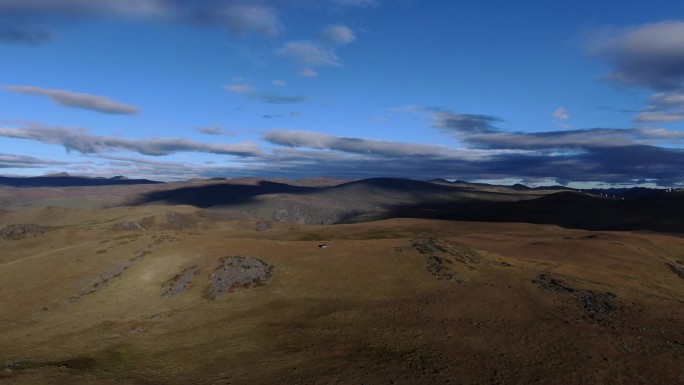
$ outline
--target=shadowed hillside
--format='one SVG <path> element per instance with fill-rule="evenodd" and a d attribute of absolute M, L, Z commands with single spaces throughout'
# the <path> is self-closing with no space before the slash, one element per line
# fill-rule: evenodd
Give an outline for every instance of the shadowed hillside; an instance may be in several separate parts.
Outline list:
<path fill-rule="evenodd" d="M 261 181 L 256 184 L 236 184 L 228 183 L 204 185 L 200 186 L 182 187 L 169 190 L 155 191 L 145 194 L 130 204 L 134 205 L 157 204 L 186 205 L 191 205 L 202 208 L 224 205 L 231 205 L 248 202 L 251 199 L 257 196 L 271 194 L 305 194 L 316 190 L 316 188 L 295 186 L 288 184 L 265 181 Z"/>
<path fill-rule="evenodd" d="M 684 232 L 684 196 L 677 193 L 670 194 L 654 192 L 643 198 L 613 199 L 604 198 L 577 192 L 561 192 L 535 199 L 511 202 L 490 202 L 474 201 L 461 203 L 444 201 L 423 202 L 415 205 L 398 205 L 386 212 L 386 217 L 427 218 L 466 221 L 493 222 L 512 222 L 546 224 L 553 224 L 569 228 L 576 228 L 590 230 L 647 230 L 663 232 Z"/>
<path fill-rule="evenodd" d="M 399 216 L 393 213 L 396 207 L 418 205 L 427 202 L 513 201 L 524 199 L 531 199 L 550 193 L 546 191 L 521 191 L 501 186 L 484 186 L 426 182 L 407 179 L 389 178 L 372 178 L 332 186 L 314 187 L 295 186 L 290 184 L 261 181 L 257 183 L 243 184 L 227 181 L 218 183 L 152 191 L 141 195 L 129 204 L 136 205 L 164 204 L 189 205 L 223 211 L 259 219 L 305 224 L 330 224 L 351 221 L 365 221 Z"/>

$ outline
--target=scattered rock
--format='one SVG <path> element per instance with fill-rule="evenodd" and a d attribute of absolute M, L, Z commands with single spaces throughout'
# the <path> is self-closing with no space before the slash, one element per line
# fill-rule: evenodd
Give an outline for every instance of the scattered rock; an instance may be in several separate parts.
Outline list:
<path fill-rule="evenodd" d="M 6 226 L 0 230 L 0 238 L 11 240 L 15 240 L 22 239 L 30 235 L 36 236 L 44 233 L 50 230 L 49 228 L 41 226 L 34 224 L 12 224 Z"/>
<path fill-rule="evenodd" d="M 617 300 L 617 295 L 613 293 L 572 288 L 559 279 L 541 273 L 538 278 L 532 280 L 539 288 L 561 294 L 570 296 L 573 300 L 576 309 L 568 309 L 569 314 L 565 314 L 574 321 L 592 324 L 593 325 L 608 325 L 614 320 L 614 316 L 622 312 L 624 308 L 621 303 Z"/>
<path fill-rule="evenodd" d="M 481 263 L 484 259 L 478 252 L 469 246 L 464 244 L 449 242 L 428 237 L 421 236 L 411 240 L 411 247 L 423 254 L 427 255 L 427 271 L 437 279 L 444 280 L 455 281 L 459 283 L 469 283 L 469 280 L 459 277 L 457 270 L 457 262 L 468 270 L 477 270 L 474 265 Z M 402 251 L 396 248 L 395 251 Z"/>
<path fill-rule="evenodd" d="M 441 280 L 445 280 L 456 281 L 460 283 L 466 283 L 470 282 L 466 279 L 462 279 L 458 278 L 457 273 L 452 267 L 453 261 L 438 256 L 432 255 L 427 258 L 428 265 L 427 270 L 431 274 L 437 279 Z"/>
<path fill-rule="evenodd" d="M 258 221 L 256 224 L 256 228 L 255 230 L 259 232 L 261 231 L 265 231 L 271 229 L 273 225 L 272 222 L 268 221 Z"/>
<path fill-rule="evenodd" d="M 457 261 L 467 266 L 470 270 L 476 270 L 473 265 L 481 263 L 483 261 L 483 257 L 475 250 L 471 247 L 464 244 L 435 239 L 431 237 L 422 237 L 422 236 L 412 240 L 411 242 L 413 247 L 421 253 L 424 254 L 430 255 L 438 253 L 445 253 L 452 257 Z"/>
<path fill-rule="evenodd" d="M 67 303 L 72 303 L 87 295 L 91 294 L 101 289 L 109 281 L 122 275 L 127 270 L 133 266 L 138 259 L 150 253 L 149 251 L 137 251 L 132 258 L 111 270 L 104 272 L 94 279 L 83 284 L 79 293 L 68 298 L 65 302 Z"/>
<path fill-rule="evenodd" d="M 214 298 L 220 295 L 232 292 L 242 288 L 251 288 L 265 285 L 270 279 L 273 266 L 257 258 L 245 256 L 229 256 L 221 258 L 219 266 L 215 270 L 210 277 L 210 285 L 207 293 L 209 298 Z"/>
<path fill-rule="evenodd" d="M 532 282 L 536 284 L 541 288 L 547 290 L 559 293 L 572 293 L 576 290 L 567 286 L 559 280 L 554 278 L 548 278 L 545 274 L 541 274 L 537 279 L 533 279 Z"/>
<path fill-rule="evenodd" d="M 670 263 L 665 264 L 676 274 L 681 278 L 684 279 L 684 266 L 680 266 L 676 264 Z M 682 262 L 680 261 L 679 261 L 677 262 Z"/>
<path fill-rule="evenodd" d="M 118 231 L 144 231 L 145 229 L 139 224 L 135 222 L 131 221 L 122 221 L 112 224 L 110 227 L 111 230 Z"/>
<path fill-rule="evenodd" d="M 197 266 L 193 266 L 183 270 L 172 278 L 162 284 L 162 290 L 163 288 L 162 297 L 167 298 L 172 297 L 185 291 L 191 286 L 192 281 L 197 274 L 201 271 L 201 268 Z"/>

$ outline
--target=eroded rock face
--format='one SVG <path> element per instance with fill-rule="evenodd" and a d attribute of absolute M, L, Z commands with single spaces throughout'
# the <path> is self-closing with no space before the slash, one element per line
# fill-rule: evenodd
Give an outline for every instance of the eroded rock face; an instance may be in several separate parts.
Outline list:
<path fill-rule="evenodd" d="M 257 258 L 246 256 L 230 256 L 221 258 L 219 265 L 210 276 L 210 284 L 207 297 L 212 298 L 238 290 L 256 287 L 265 285 L 270 279 L 273 266 Z"/>

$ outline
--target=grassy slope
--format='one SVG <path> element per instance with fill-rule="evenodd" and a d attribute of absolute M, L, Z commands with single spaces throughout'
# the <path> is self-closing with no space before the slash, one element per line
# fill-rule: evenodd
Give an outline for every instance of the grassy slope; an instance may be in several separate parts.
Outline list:
<path fill-rule="evenodd" d="M 107 216 L 135 219 L 154 214 L 166 219 L 165 211 L 192 212 L 191 208 L 148 207 L 105 212 L 64 212 L 59 229 L 18 240 L 0 240 L 0 363 L 8 368 L 0 373 L 0 382 L 10 384 L 121 384 L 388 383 L 452 383 L 475 384 L 503 383 L 548 384 L 597 383 L 629 384 L 642 382 L 675 383 L 684 381 L 681 363 L 684 353 L 684 282 L 665 265 L 684 259 L 684 241 L 679 237 L 644 233 L 592 232 L 537 225 L 468 223 L 401 219 L 362 224 L 327 226 L 277 224 L 265 231 L 256 232 L 254 222 L 218 222 L 182 231 L 110 231 Z M 225 255 L 250 255 L 275 265 L 270 284 L 208 301 L 203 295 L 210 273 Z M 430 236 L 442 244 L 469 245 L 485 260 L 470 267 L 456 262 L 455 273 L 470 280 L 468 284 L 437 280 L 427 272 L 427 256 L 410 246 L 418 236 Z M 569 294 L 542 289 L 535 282 L 543 273 L 582 293 L 614 293 L 613 304 L 620 307 L 606 322 L 593 324 L 581 318 L 592 315 Z M 161 299 L 161 284 L 193 264 L 203 268 L 189 291 L 170 299 Z M 142 252 L 129 269 L 100 286 L 98 290 L 71 302 L 66 301 L 104 272 L 112 271 Z M 27 218 L 3 216 L 2 223 L 21 223 L 42 218 L 40 212 L 26 212 Z M 316 247 L 326 241 L 327 249 Z"/>

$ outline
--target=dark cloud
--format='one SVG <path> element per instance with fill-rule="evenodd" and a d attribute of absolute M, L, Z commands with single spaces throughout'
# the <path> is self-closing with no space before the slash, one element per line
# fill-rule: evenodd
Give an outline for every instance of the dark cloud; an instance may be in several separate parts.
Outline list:
<path fill-rule="evenodd" d="M 304 131 L 271 130 L 264 134 L 263 139 L 269 143 L 293 148 L 300 147 L 314 149 L 339 151 L 347 153 L 386 156 L 402 156 L 425 157 L 438 155 L 458 157 L 465 154 L 465 151 L 460 153 L 445 146 L 429 145 L 400 142 L 395 142 L 345 137 L 339 137 L 316 132 Z"/>
<path fill-rule="evenodd" d="M 227 27 L 233 34 L 257 33 L 268 36 L 277 36 L 283 29 L 278 17 L 277 2 L 269 1 L 223 0 L 190 1 L 184 0 L 0 0 L 0 18 L 11 21 L 50 22 L 55 20 L 64 21 L 90 21 L 94 19 L 116 19 L 199 24 L 213 24 Z"/>
<path fill-rule="evenodd" d="M 203 143 L 186 139 L 172 138 L 133 140 L 116 137 L 98 136 L 91 135 L 83 129 L 49 126 L 33 123 L 21 128 L 5 127 L 0 127 L 0 136 L 4 137 L 33 140 L 44 143 L 61 145 L 68 151 L 74 151 L 84 154 L 95 154 L 119 151 L 125 151 L 154 156 L 159 156 L 182 152 L 194 152 L 230 155 L 242 157 L 255 156 L 260 154 L 259 147 L 252 143 Z"/>
<path fill-rule="evenodd" d="M 121 103 L 103 96 L 76 93 L 66 90 L 49 89 L 30 86 L 1 86 L 5 90 L 21 94 L 34 95 L 47 97 L 56 103 L 62 106 L 84 109 L 99 112 L 113 114 L 136 114 L 140 112 L 139 108 L 135 106 Z"/>
<path fill-rule="evenodd" d="M 611 64 L 612 70 L 604 76 L 605 80 L 611 81 L 630 86 L 642 87 L 655 92 L 648 105 L 633 119 L 637 122 L 670 122 L 684 120 L 684 63 L 684 21 L 668 21 L 659 23 L 649 24 L 594 38 L 589 51 L 603 58 Z M 668 100 L 676 99 L 677 103 L 671 104 Z"/>
<path fill-rule="evenodd" d="M 270 143 L 288 148 L 274 151 L 272 155 L 253 159 L 249 162 L 268 162 L 276 169 L 299 176 L 315 176 L 317 170 L 329 176 L 344 178 L 357 178 L 371 176 L 407 176 L 421 179 L 438 177 L 470 180 L 479 179 L 526 179 L 588 182 L 631 183 L 640 178 L 652 179 L 664 185 L 679 183 L 684 175 L 684 151 L 656 146 L 659 144 L 674 144 L 684 139 L 684 133 L 660 128 L 639 127 L 627 129 L 602 128 L 529 133 L 486 130 L 466 130 L 458 136 L 469 148 L 453 148 L 442 146 L 382 141 L 359 138 L 340 137 L 314 132 L 273 130 L 266 133 L 263 139 Z M 497 120 L 489 116 L 486 121 Z"/>
<path fill-rule="evenodd" d="M 494 126 L 495 122 L 502 122 L 500 118 L 487 115 L 463 114 L 446 111 L 439 109 L 413 106 L 410 111 L 430 114 L 433 120 L 433 127 L 438 128 L 475 148 L 496 149 L 553 151 L 562 150 L 573 150 L 604 146 L 609 147 L 636 144 L 655 144 L 665 141 L 679 141 L 684 139 L 684 132 L 646 127 L 642 127 L 622 129 L 610 128 L 600 128 L 536 132 L 510 132 L 504 131 Z"/>
<path fill-rule="evenodd" d="M 460 134 L 467 134 L 493 132 L 497 131 L 497 128 L 493 125 L 502 121 L 502 120 L 493 116 L 470 114 L 462 114 L 445 111 L 434 111 L 432 113 L 434 120 L 434 127 L 439 128 L 449 133 Z"/>
<path fill-rule="evenodd" d="M 613 65 L 613 70 L 606 75 L 606 79 L 632 85 L 637 85 L 656 90 L 668 90 L 681 88 L 684 77 L 684 21 L 667 21 L 662 23 L 647 24 L 615 34 L 598 38 L 593 43 L 591 48 L 592 52 L 603 57 Z"/>

